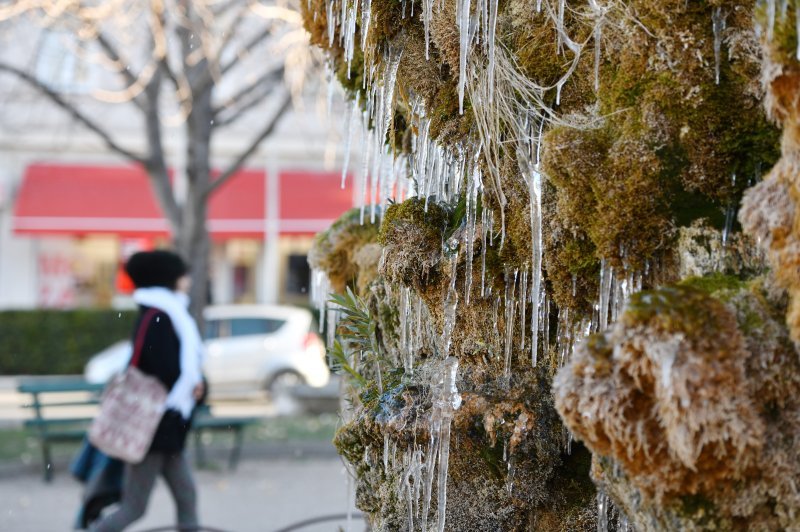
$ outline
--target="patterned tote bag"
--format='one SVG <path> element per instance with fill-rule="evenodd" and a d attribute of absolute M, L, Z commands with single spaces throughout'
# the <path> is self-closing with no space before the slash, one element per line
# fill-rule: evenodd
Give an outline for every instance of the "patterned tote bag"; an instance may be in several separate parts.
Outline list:
<path fill-rule="evenodd" d="M 145 315 L 138 330 L 131 362 L 124 372 L 115 376 L 105 388 L 101 398 L 99 414 L 95 417 L 89 431 L 89 439 L 92 444 L 104 453 L 129 463 L 138 463 L 142 461 L 150 446 L 163 413 L 168 392 L 159 380 L 142 372 L 137 368 L 143 347 L 145 334 L 149 323 L 157 310 L 151 308 Z"/>

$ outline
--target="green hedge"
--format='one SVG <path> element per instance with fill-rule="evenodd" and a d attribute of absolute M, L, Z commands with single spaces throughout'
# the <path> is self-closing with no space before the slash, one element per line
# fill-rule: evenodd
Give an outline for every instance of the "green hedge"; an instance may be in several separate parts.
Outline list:
<path fill-rule="evenodd" d="M 128 311 L 83 309 L 63 311 L 54 310 L 0 311 L 0 375 L 13 375 L 81 374 L 88 359 L 99 351 L 119 340 L 130 338 L 136 312 Z"/>

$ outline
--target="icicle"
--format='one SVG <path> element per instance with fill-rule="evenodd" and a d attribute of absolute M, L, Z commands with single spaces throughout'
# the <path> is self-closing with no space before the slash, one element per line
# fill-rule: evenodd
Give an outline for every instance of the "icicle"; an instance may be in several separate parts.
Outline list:
<path fill-rule="evenodd" d="M 418 349 L 422 347 L 423 333 L 422 324 L 423 302 L 421 297 L 417 296 L 416 313 L 416 326 L 414 330 L 415 332 L 416 341 L 414 349 Z"/>
<path fill-rule="evenodd" d="M 729 205 L 726 209 L 725 223 L 722 234 L 722 244 L 723 252 L 727 246 L 727 242 L 732 228 L 736 213 L 736 209 L 733 205 Z"/>
<path fill-rule="evenodd" d="M 541 316 L 540 320 L 542 335 L 542 353 L 546 355 L 549 351 L 549 332 L 550 334 L 549 325 L 550 318 L 549 305 L 549 297 L 542 286 L 541 301 Z"/>
<path fill-rule="evenodd" d="M 526 327 L 526 314 L 528 299 L 528 272 L 527 267 L 522 270 L 520 285 L 521 294 L 520 295 L 520 312 L 521 334 L 520 351 L 525 351 Z"/>
<path fill-rule="evenodd" d="M 737 210 L 733 202 L 731 201 L 726 210 L 726 214 L 725 223 L 722 234 L 722 251 L 725 252 L 728 238 L 732 229 Z M 735 190 L 736 184 L 736 175 L 735 171 L 732 175 L 732 190 Z M 721 257 L 722 260 L 725 257 Z"/>
<path fill-rule="evenodd" d="M 607 264 L 606 259 L 601 259 L 599 306 L 599 314 L 598 319 L 599 331 L 604 330 L 608 324 L 609 309 L 610 305 L 612 281 L 613 277 L 613 268 Z"/>
<path fill-rule="evenodd" d="M 796 36 L 800 36 L 800 3 L 796 3 L 795 6 L 796 31 Z M 800 61 L 800 37 L 797 40 L 796 58 Z"/>
<path fill-rule="evenodd" d="M 334 0 L 328 0 L 326 8 L 327 23 L 328 37 L 328 43 L 329 47 L 332 47 L 334 42 L 336 25 L 334 9 Z"/>
<path fill-rule="evenodd" d="M 338 305 L 331 302 L 328 309 L 327 316 L 327 323 L 326 325 L 327 329 L 326 334 L 327 346 L 332 347 L 334 344 L 336 331 L 338 324 L 339 314 Z"/>
<path fill-rule="evenodd" d="M 506 490 L 508 495 L 512 495 L 513 489 L 514 477 L 516 469 L 516 465 L 513 456 L 507 461 L 507 474 L 505 484 Z"/>
<path fill-rule="evenodd" d="M 345 25 L 345 37 L 344 42 L 345 54 L 345 58 L 347 66 L 347 79 L 350 79 L 351 64 L 353 59 L 355 46 L 356 24 L 359 0 L 353 0 L 353 4 L 351 8 L 347 10 L 347 19 Z M 346 1 L 343 1 L 343 5 L 346 5 Z"/>
<path fill-rule="evenodd" d="M 389 469 L 388 471 L 389 449 L 389 436 L 388 432 L 385 432 L 384 435 L 383 458 L 384 472 L 388 475 Z"/>
<path fill-rule="evenodd" d="M 311 281 L 310 293 L 311 301 L 318 310 L 320 315 L 319 322 L 319 332 L 322 333 L 325 322 L 325 313 L 330 292 L 330 283 L 326 273 L 322 270 L 317 269 L 313 269 L 311 273 Z"/>
<path fill-rule="evenodd" d="M 774 29 L 776 14 L 776 9 L 775 0 L 767 0 L 767 41 L 770 42 L 773 40 L 774 34 Z"/>
<path fill-rule="evenodd" d="M 362 52 L 366 52 L 366 45 L 368 37 L 370 20 L 371 16 L 371 0 L 363 0 L 362 7 L 362 21 L 360 29 L 361 33 L 361 48 Z M 365 59 L 364 63 L 366 68 L 367 61 Z"/>
<path fill-rule="evenodd" d="M 516 303 L 515 292 L 517 280 L 518 270 L 514 270 L 513 275 L 507 270 L 505 276 L 505 301 L 504 305 L 505 315 L 505 323 L 506 327 L 505 332 L 504 367 L 504 378 L 503 383 L 506 388 L 510 385 L 511 369 L 511 356 L 513 344 L 513 331 Z"/>
<path fill-rule="evenodd" d="M 536 150 L 536 165 L 531 165 L 529 157 L 524 151 L 524 146 L 518 146 L 517 155 L 521 170 L 528 180 L 530 203 L 530 222 L 532 242 L 532 262 L 531 271 L 532 281 L 531 294 L 534 304 L 531 314 L 531 354 L 532 366 L 536 366 L 538 362 L 539 314 L 538 310 L 539 296 L 541 289 L 541 277 L 543 253 L 542 226 L 542 176 L 539 170 L 540 143 L 537 139 Z M 540 128 L 539 138 L 541 138 L 542 121 Z"/>
<path fill-rule="evenodd" d="M 358 112 L 359 106 L 360 93 L 358 91 L 352 105 L 351 111 L 347 116 L 346 136 L 341 179 L 341 188 L 344 189 L 351 154 L 353 126 L 356 120 L 356 116 Z"/>
<path fill-rule="evenodd" d="M 628 516 L 621 512 L 619 514 L 619 519 L 618 532 L 630 532 L 630 526 Z"/>
<path fill-rule="evenodd" d="M 425 56 L 426 60 L 430 60 L 429 53 L 430 31 L 430 25 L 432 17 L 432 12 L 433 4 L 434 0 L 423 0 L 423 18 L 425 41 Z"/>
<path fill-rule="evenodd" d="M 465 233 L 466 262 L 465 283 L 465 300 L 467 305 L 469 305 L 471 294 L 473 278 L 472 268 L 477 218 L 477 198 L 481 180 L 480 175 L 480 171 L 477 167 L 477 161 L 474 161 L 474 167 L 469 170 L 467 181 L 466 208 L 466 213 L 467 225 Z"/>
<path fill-rule="evenodd" d="M 715 7 L 712 12 L 712 26 L 714 38 L 713 45 L 715 60 L 715 82 L 718 86 L 720 82 L 721 45 L 722 43 L 722 33 L 725 29 L 726 25 L 726 16 L 724 16 L 721 7 Z"/>
<path fill-rule="evenodd" d="M 597 525 L 597 532 L 608 532 L 608 503 L 609 503 L 607 495 L 601 490 L 599 490 L 597 496 L 597 510 L 598 514 Z"/>
<path fill-rule="evenodd" d="M 466 84 L 467 70 L 467 60 L 470 43 L 470 0 L 456 0 L 457 4 L 457 25 L 459 29 L 460 46 L 458 90 L 459 100 L 459 114 L 463 114 L 463 103 Z"/>
<path fill-rule="evenodd" d="M 407 506 L 407 520 L 408 526 L 407 531 L 414 532 L 414 522 L 415 491 L 414 486 L 418 483 L 421 465 L 419 461 L 419 453 L 410 446 L 409 446 L 403 457 L 403 464 L 404 472 L 401 478 L 399 489 L 399 495 L 404 498 Z"/>
<path fill-rule="evenodd" d="M 438 523 L 437 527 L 439 532 L 443 532 L 445 526 L 449 452 L 451 423 L 454 412 L 461 406 L 461 397 L 456 386 L 458 366 L 458 359 L 449 356 L 444 362 L 444 370 L 442 395 L 439 404 L 433 408 L 440 411 L 441 421 L 441 432 L 438 471 Z"/>
<path fill-rule="evenodd" d="M 404 370 L 407 375 L 413 374 L 413 348 L 412 341 L 413 331 L 409 330 L 410 326 L 411 311 L 410 290 L 408 287 L 401 287 L 399 316 L 400 322 L 400 344 L 403 355 Z"/>
<path fill-rule="evenodd" d="M 369 199 L 368 203 L 370 207 L 370 223 L 374 224 L 376 220 L 376 205 L 378 202 L 377 196 L 380 178 L 381 176 L 381 165 L 384 152 L 385 149 L 382 140 L 377 135 L 376 131 L 376 137 L 373 142 L 375 149 L 373 160 L 373 168 L 370 177 L 370 186 Z"/>
<path fill-rule="evenodd" d="M 365 208 L 367 203 L 367 199 L 369 172 L 369 166 L 372 144 L 372 135 L 369 128 L 369 118 L 371 107 L 372 96 L 368 95 L 367 100 L 367 108 L 362 114 L 364 136 L 366 145 L 364 153 L 363 168 L 361 179 L 360 206 L 360 224 L 363 225 L 365 220 Z"/>
<path fill-rule="evenodd" d="M 457 274 L 458 252 L 456 252 L 451 260 L 451 276 L 447 294 L 444 303 L 444 323 L 441 341 L 441 356 L 444 358 L 448 357 L 450 349 L 452 337 L 452 332 L 455 326 L 458 300 L 458 293 L 455 287 Z"/>
<path fill-rule="evenodd" d="M 599 5 L 596 0 L 589 0 L 590 5 L 595 17 L 594 34 L 594 42 L 595 46 L 594 55 L 594 88 L 596 94 L 599 90 L 599 73 L 601 58 L 602 27 L 604 11 Z"/>
<path fill-rule="evenodd" d="M 481 230 L 482 234 L 481 259 L 481 298 L 486 297 L 485 285 L 486 267 L 487 234 L 489 233 L 488 218 L 488 209 L 484 207 L 481 214 Z M 484 201 L 482 205 L 486 205 Z"/>
<path fill-rule="evenodd" d="M 340 0 L 340 7 L 339 20 L 338 22 L 340 26 L 339 44 L 344 46 L 344 40 L 346 39 L 347 17 L 347 0 Z"/>

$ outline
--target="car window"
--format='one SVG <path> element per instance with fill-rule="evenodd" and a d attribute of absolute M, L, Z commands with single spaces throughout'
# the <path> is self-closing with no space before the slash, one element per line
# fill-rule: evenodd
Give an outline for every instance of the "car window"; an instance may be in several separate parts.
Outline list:
<path fill-rule="evenodd" d="M 222 336 L 221 325 L 222 325 L 221 320 L 207 320 L 205 330 L 205 339 L 210 340 L 218 338 Z"/>
<path fill-rule="evenodd" d="M 230 324 L 230 336 L 234 337 L 239 336 L 269 334 L 277 331 L 285 322 L 284 320 L 261 318 L 233 318 L 229 320 Z"/>

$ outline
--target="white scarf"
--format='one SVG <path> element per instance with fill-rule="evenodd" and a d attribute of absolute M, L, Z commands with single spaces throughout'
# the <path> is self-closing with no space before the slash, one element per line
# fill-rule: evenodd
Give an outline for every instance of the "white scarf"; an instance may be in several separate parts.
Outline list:
<path fill-rule="evenodd" d="M 204 347 L 196 324 L 188 311 L 188 298 L 183 294 L 161 287 L 137 288 L 133 294 L 134 301 L 141 305 L 159 309 L 168 315 L 175 330 L 180 343 L 180 376 L 168 394 L 165 406 L 180 412 L 184 418 L 188 420 L 195 405 L 193 394 L 195 386 L 202 382 L 202 365 L 204 358 Z"/>

